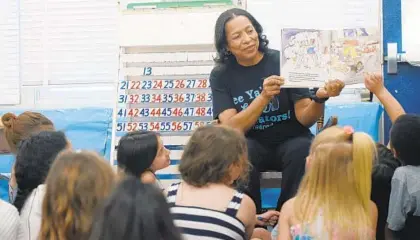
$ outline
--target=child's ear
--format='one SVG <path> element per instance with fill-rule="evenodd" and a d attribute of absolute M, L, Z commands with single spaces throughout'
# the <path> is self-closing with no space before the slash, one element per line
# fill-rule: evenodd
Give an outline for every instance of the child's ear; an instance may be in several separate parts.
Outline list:
<path fill-rule="evenodd" d="M 391 150 L 395 158 L 398 158 L 398 155 L 396 151 L 394 150 L 396 149 L 391 148 Z"/>
<path fill-rule="evenodd" d="M 306 160 L 305 167 L 308 168 L 310 167 L 311 158 L 309 154 L 306 158 Z"/>

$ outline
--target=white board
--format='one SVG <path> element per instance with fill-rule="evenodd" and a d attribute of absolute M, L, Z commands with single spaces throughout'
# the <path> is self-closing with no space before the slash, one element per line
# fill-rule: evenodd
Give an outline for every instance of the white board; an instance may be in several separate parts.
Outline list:
<path fill-rule="evenodd" d="M 402 19 L 402 50 L 406 52 L 406 56 L 408 61 L 420 61 L 420 29 L 419 25 L 420 21 L 420 0 L 401 0 L 401 5 L 402 11 L 401 15 Z"/>
<path fill-rule="evenodd" d="M 0 1 L 0 105 L 12 105 L 20 103 L 20 86 L 19 63 L 19 3 L 15 0 L 8 0 L 6 1 Z"/>

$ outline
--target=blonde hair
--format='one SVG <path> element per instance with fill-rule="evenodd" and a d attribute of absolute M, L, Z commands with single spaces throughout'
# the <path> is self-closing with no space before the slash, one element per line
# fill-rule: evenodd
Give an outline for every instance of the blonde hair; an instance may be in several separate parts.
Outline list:
<path fill-rule="evenodd" d="M 335 231 L 345 234 L 350 234 L 355 235 L 355 239 L 367 239 L 372 238 L 372 232 L 369 231 L 374 225 L 371 218 L 371 213 L 372 209 L 370 200 L 371 188 L 371 175 L 373 163 L 376 155 L 376 147 L 375 143 L 367 133 L 347 131 L 345 129 L 337 127 L 330 127 L 316 136 L 311 146 L 309 160 L 310 166 L 302 181 L 294 202 L 294 207 L 295 215 L 300 223 L 310 223 L 315 221 L 322 211 L 322 220 L 327 232 L 331 235 Z"/>
<path fill-rule="evenodd" d="M 39 238 L 41 240 L 70 240 L 75 239 L 79 240 L 88 239 L 90 232 L 95 211 L 100 207 L 102 202 L 111 192 L 114 186 L 115 180 L 115 175 L 113 170 L 107 162 L 95 152 L 83 151 L 79 152 L 65 151 L 58 155 L 51 168 L 46 181 L 46 191 L 43 202 L 42 209 L 42 220 Z"/>

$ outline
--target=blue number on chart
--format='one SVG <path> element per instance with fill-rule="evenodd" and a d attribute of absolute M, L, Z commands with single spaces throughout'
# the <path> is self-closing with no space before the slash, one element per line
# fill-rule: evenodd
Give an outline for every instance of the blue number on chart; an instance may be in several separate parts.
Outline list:
<path fill-rule="evenodd" d="M 127 100 L 127 95 L 119 95 L 119 99 L 118 103 L 125 103 Z"/>
<path fill-rule="evenodd" d="M 208 102 L 211 102 L 212 100 L 212 93 L 208 93 Z"/>
<path fill-rule="evenodd" d="M 165 80 L 164 83 L 164 89 L 172 89 L 174 86 L 173 80 Z"/>
<path fill-rule="evenodd" d="M 150 67 L 146 67 L 145 66 L 143 75 L 151 75 L 152 73 L 152 68 Z"/>
<path fill-rule="evenodd" d="M 148 129 L 147 123 L 139 123 L 138 130 L 148 130 L 147 127 Z"/>
<path fill-rule="evenodd" d="M 183 115 L 186 116 L 193 116 L 194 110 L 193 112 L 193 108 L 185 108 Z"/>
<path fill-rule="evenodd" d="M 142 81 L 142 84 L 141 89 L 151 89 L 152 87 L 152 81 L 150 81 L 144 80 L 146 81 Z"/>
<path fill-rule="evenodd" d="M 117 114 L 119 117 L 126 117 L 127 109 L 120 109 Z"/>
<path fill-rule="evenodd" d="M 187 79 L 187 84 L 186 88 L 194 88 L 195 86 L 195 84 L 196 80 L 194 79 Z"/>
<path fill-rule="evenodd" d="M 162 94 L 163 97 L 162 102 L 165 103 L 172 103 L 173 101 L 173 95 L 171 94 Z"/>
<path fill-rule="evenodd" d="M 124 128 L 123 123 L 117 123 L 117 131 L 123 131 Z"/>
<path fill-rule="evenodd" d="M 128 81 L 121 81 L 120 84 L 120 90 L 124 90 L 128 88 Z"/>
<path fill-rule="evenodd" d="M 150 102 L 150 94 L 142 94 L 141 97 L 141 102 L 147 103 Z"/>
<path fill-rule="evenodd" d="M 183 129 L 184 131 L 188 131 L 192 130 L 192 122 L 183 122 Z"/>
<path fill-rule="evenodd" d="M 185 102 L 194 102 L 194 100 L 195 94 L 193 93 L 186 93 L 185 96 Z"/>
<path fill-rule="evenodd" d="M 171 116 L 172 110 L 171 108 L 163 108 L 161 113 L 163 117 L 164 116 L 167 117 Z"/>
<path fill-rule="evenodd" d="M 148 117 L 149 115 L 149 108 L 142 108 L 141 112 L 140 110 L 140 115 L 144 117 Z"/>
<path fill-rule="evenodd" d="M 161 131 L 169 131 L 171 128 L 171 123 L 169 122 L 162 122 L 161 121 L 160 126 Z"/>
<path fill-rule="evenodd" d="M 207 111 L 207 115 L 210 116 L 214 115 L 213 114 L 212 109 L 210 106 Z"/>

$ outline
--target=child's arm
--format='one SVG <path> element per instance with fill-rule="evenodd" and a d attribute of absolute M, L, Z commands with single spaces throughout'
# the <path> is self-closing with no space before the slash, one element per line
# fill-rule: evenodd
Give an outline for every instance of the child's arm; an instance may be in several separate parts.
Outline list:
<path fill-rule="evenodd" d="M 290 217 L 292 216 L 293 206 L 293 201 L 289 200 L 282 206 L 282 207 L 279 220 L 277 232 L 278 232 L 277 240 L 291 240 L 290 227 L 291 227 L 289 221 Z"/>
<path fill-rule="evenodd" d="M 393 124 L 397 118 L 406 113 L 401 105 L 384 86 L 384 81 L 382 75 L 378 74 L 365 74 L 365 80 L 364 78 L 366 88 L 374 94 L 384 106 L 385 110 L 389 117 Z"/>

